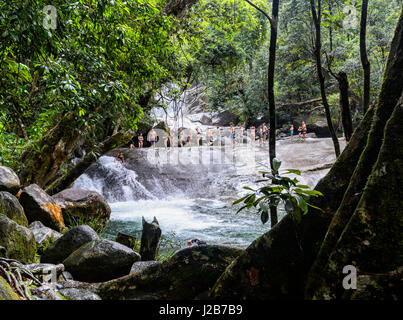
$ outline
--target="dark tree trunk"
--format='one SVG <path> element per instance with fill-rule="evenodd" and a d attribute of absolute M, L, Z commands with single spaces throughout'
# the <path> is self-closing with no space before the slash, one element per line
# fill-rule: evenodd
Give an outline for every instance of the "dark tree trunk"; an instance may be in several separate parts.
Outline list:
<path fill-rule="evenodd" d="M 337 76 L 338 84 L 339 82 L 340 98 L 340 102 L 342 122 L 346 141 L 350 141 L 353 131 L 353 127 L 351 114 L 349 102 L 349 87 L 347 75 L 344 71 L 340 71 Z"/>
<path fill-rule="evenodd" d="M 365 188 L 378 156 L 384 137 L 384 132 L 386 124 L 393 112 L 402 92 L 403 74 L 403 19 L 401 14 L 399 21 L 391 46 L 388 62 L 385 70 L 384 77 L 380 93 L 378 97 L 378 102 L 374 111 L 375 113 L 365 147 L 350 179 L 348 187 L 344 193 L 342 202 L 335 213 L 328 230 L 315 263 L 312 268 L 307 290 L 307 296 L 313 296 L 322 287 L 324 279 L 316 276 L 328 265 L 329 258 L 351 218 L 355 212 L 365 190 Z M 389 191 L 392 193 L 396 191 Z"/>
<path fill-rule="evenodd" d="M 20 173 L 21 185 L 27 185 L 35 183 L 41 187 L 43 187 L 54 178 L 62 165 L 70 154 L 80 137 L 82 128 L 78 127 L 77 121 L 74 121 L 74 117 L 73 113 L 69 113 L 62 118 L 55 127 L 48 131 L 44 137 L 36 144 L 32 146 L 22 155 L 20 160 L 24 163 L 24 167 Z"/>
<path fill-rule="evenodd" d="M 153 222 L 148 224 L 142 216 L 142 221 L 143 229 L 142 233 L 140 253 L 142 261 L 151 261 L 155 260 L 157 255 L 160 237 L 161 237 L 161 230 L 158 222 L 155 216 Z"/>
<path fill-rule="evenodd" d="M 269 138 L 269 152 L 271 168 L 273 169 L 273 160 L 276 156 L 276 112 L 274 90 L 274 75 L 275 71 L 276 49 L 277 36 L 278 24 L 279 0 L 274 0 L 272 4 L 272 10 L 271 29 L 269 53 L 268 80 L 268 90 L 269 112 L 270 125 Z M 274 227 L 278 223 L 277 207 L 271 205 L 270 209 L 270 213 L 271 227 Z"/>
<path fill-rule="evenodd" d="M 366 32 L 367 18 L 368 0 L 363 0 L 362 3 L 361 19 L 360 26 L 360 55 L 363 69 L 364 73 L 364 79 L 363 102 L 363 108 L 364 114 L 367 110 L 369 105 L 370 99 L 370 63 L 368 59 L 366 47 Z"/>
<path fill-rule="evenodd" d="M 321 2 L 322 1 L 318 0 L 318 13 L 315 7 L 314 0 L 310 0 L 311 7 L 316 33 L 315 49 L 314 50 L 316 62 L 317 72 L 320 87 L 322 102 L 324 106 L 328 127 L 333 141 L 336 157 L 340 156 L 340 148 L 339 143 L 332 121 L 330 112 L 330 108 L 327 100 L 325 86 L 325 81 L 322 70 L 321 53 Z"/>
<path fill-rule="evenodd" d="M 132 139 L 132 135 L 130 133 L 122 132 L 118 132 L 117 134 L 107 138 L 106 140 L 96 146 L 89 152 L 85 155 L 83 159 L 78 162 L 75 166 L 64 175 L 56 180 L 50 185 L 46 188 L 46 192 L 52 195 L 57 193 L 65 189 L 70 187 L 73 183 L 80 175 L 84 173 L 87 168 L 93 163 L 97 161 L 98 157 L 104 154 L 110 150 L 116 148 L 120 147 L 125 144 L 126 144 Z"/>

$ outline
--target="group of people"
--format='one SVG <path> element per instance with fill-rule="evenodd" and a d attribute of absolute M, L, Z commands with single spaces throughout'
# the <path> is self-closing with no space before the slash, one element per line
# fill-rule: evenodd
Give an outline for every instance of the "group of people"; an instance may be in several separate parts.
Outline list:
<path fill-rule="evenodd" d="M 221 146 L 222 142 L 222 129 L 218 126 L 214 129 L 208 127 L 204 136 L 201 129 L 197 128 L 194 136 L 194 131 L 191 129 L 180 128 L 178 134 L 176 135 L 174 130 L 165 130 L 163 136 L 163 141 L 165 149 L 168 149 L 168 141 L 171 148 L 175 146 L 182 147 L 186 146 L 190 148 L 195 144 L 198 148 L 202 143 L 203 137 L 207 146 L 211 146 L 215 141 L 217 146 Z M 264 146 L 269 137 L 270 130 L 270 126 L 264 123 L 257 128 L 254 126 L 249 127 L 251 141 L 259 140 L 259 146 Z M 230 136 L 233 147 L 238 143 L 242 144 L 243 143 L 245 128 L 241 126 L 236 127 L 232 125 L 230 127 Z M 155 129 L 153 127 L 148 134 L 147 139 L 150 143 L 153 149 L 158 141 L 158 135 Z M 299 126 L 298 131 L 299 140 L 305 141 L 306 137 L 307 129 L 305 122 L 303 121 L 301 126 Z M 142 133 L 139 133 L 137 137 L 138 143 L 138 148 L 143 148 L 144 144 L 144 138 Z M 291 140 L 295 134 L 293 123 L 290 127 Z M 134 137 L 130 143 L 130 149 L 135 148 Z M 176 139 L 178 139 L 177 145 L 176 143 Z"/>
<path fill-rule="evenodd" d="M 303 140 L 305 143 L 307 130 L 306 124 L 303 120 L 302 122 L 302 125 L 298 127 L 298 138 L 299 140 Z M 292 123 L 290 127 L 290 132 L 291 140 L 293 139 L 294 131 L 294 127 Z"/>

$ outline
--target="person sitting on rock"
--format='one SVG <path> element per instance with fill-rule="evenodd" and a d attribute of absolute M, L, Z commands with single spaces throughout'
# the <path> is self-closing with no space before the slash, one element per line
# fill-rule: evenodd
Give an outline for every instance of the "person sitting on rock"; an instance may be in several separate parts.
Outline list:
<path fill-rule="evenodd" d="M 197 245 L 204 245 L 208 244 L 204 241 L 202 241 L 198 238 L 194 238 L 196 239 L 191 239 L 187 241 L 187 247 L 191 247 L 194 242 Z"/>
<path fill-rule="evenodd" d="M 121 162 L 122 164 L 126 161 L 125 160 L 123 152 L 120 152 L 116 158 L 116 160 Z"/>

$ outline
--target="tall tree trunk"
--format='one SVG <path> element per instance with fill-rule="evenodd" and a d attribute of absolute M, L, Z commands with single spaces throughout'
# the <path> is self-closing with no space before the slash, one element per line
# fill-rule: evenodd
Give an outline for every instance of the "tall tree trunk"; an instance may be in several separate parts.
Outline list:
<path fill-rule="evenodd" d="M 337 79 L 339 84 L 340 96 L 340 100 L 341 114 L 344 133 L 346 141 L 350 141 L 353 131 L 352 119 L 350 107 L 349 102 L 349 87 L 347 75 L 344 71 L 340 71 L 337 76 Z"/>
<path fill-rule="evenodd" d="M 369 105 L 370 99 L 370 63 L 368 59 L 366 47 L 366 32 L 367 18 L 368 0 L 363 0 L 362 3 L 361 19 L 360 26 L 360 55 L 363 69 L 364 73 L 364 79 L 363 102 L 363 108 L 364 114 L 367 110 Z"/>
<path fill-rule="evenodd" d="M 314 0 L 310 0 L 312 14 L 316 32 L 315 50 L 314 51 L 315 55 L 318 78 L 320 86 L 321 96 L 325 111 L 328 127 L 333 141 L 336 157 L 340 156 L 340 148 L 339 143 L 332 121 L 330 112 L 330 108 L 327 100 L 325 86 L 325 81 L 322 70 L 321 53 L 321 0 L 318 0 L 318 13 L 315 7 Z"/>
<path fill-rule="evenodd" d="M 77 121 L 74 121 L 74 113 L 69 113 L 61 118 L 55 127 L 48 131 L 42 139 L 23 153 L 20 160 L 24 163 L 24 167 L 20 173 L 21 185 L 27 185 L 35 183 L 41 187 L 43 187 L 54 178 L 63 163 L 64 163 L 76 144 L 81 134 L 82 128 L 78 127 Z"/>
<path fill-rule="evenodd" d="M 278 24 L 279 0 L 273 0 L 272 9 L 271 32 L 270 38 L 268 75 L 268 90 L 269 112 L 270 125 L 269 138 L 269 149 L 270 163 L 273 171 L 273 160 L 276 156 L 276 112 L 274 90 L 274 75 L 275 71 L 276 49 L 277 36 Z M 273 227 L 278 223 L 277 207 L 271 205 L 270 210 L 271 227 Z"/>
<path fill-rule="evenodd" d="M 341 203 L 333 217 L 328 231 L 320 249 L 318 256 L 311 270 L 307 290 L 307 296 L 314 296 L 323 285 L 323 278 L 315 276 L 327 267 L 329 258 L 356 209 L 365 191 L 365 187 L 378 157 L 383 140 L 385 127 L 387 122 L 391 116 L 402 93 L 403 73 L 403 15 L 401 14 L 397 28 L 392 42 L 389 56 L 380 93 L 378 97 L 378 102 L 375 109 L 375 113 L 366 144 L 352 175 L 347 189 L 343 196 L 343 199 Z"/>

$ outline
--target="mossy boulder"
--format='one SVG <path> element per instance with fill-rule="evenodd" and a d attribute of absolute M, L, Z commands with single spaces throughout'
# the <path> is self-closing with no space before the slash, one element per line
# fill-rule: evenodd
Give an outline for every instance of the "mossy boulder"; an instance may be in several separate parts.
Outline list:
<path fill-rule="evenodd" d="M 6 249 L 6 257 L 18 260 L 22 262 L 27 263 L 33 262 L 36 251 L 36 244 L 34 236 L 31 230 L 18 224 L 4 215 L 0 213 L 0 245 Z"/>
<path fill-rule="evenodd" d="M 60 206 L 62 210 L 63 217 L 67 225 L 74 225 L 74 221 L 80 221 L 84 223 L 92 223 L 94 229 L 103 230 L 110 218 L 111 210 L 104 198 L 98 192 L 75 188 L 69 188 L 58 193 L 53 196 L 56 204 Z"/>
<path fill-rule="evenodd" d="M 101 282 L 117 278 L 129 274 L 133 263 L 140 260 L 140 255 L 128 247 L 113 241 L 105 239 L 99 239 L 88 243 L 82 246 L 71 254 L 68 258 L 63 261 L 66 269 L 68 271 L 72 274 L 74 279 L 87 282 Z"/>
<path fill-rule="evenodd" d="M 25 227 L 29 226 L 28 225 L 28 221 L 23 208 L 16 197 L 10 193 L 5 191 L 1 191 L 3 192 L 0 192 L 0 214 L 4 214 L 11 219 L 17 223 Z"/>
<path fill-rule="evenodd" d="M 11 287 L 4 278 L 0 276 L 0 300 L 20 300 L 20 299 L 17 294 L 13 291 Z"/>
<path fill-rule="evenodd" d="M 18 177 L 14 171 L 10 168 L 4 166 L 0 166 L 0 191 L 6 191 L 11 193 L 15 196 L 17 194 L 20 188 L 20 181 Z"/>
<path fill-rule="evenodd" d="M 42 263 L 49 263 L 56 264 L 61 263 L 65 259 L 72 253 L 83 245 L 94 240 L 99 239 L 98 235 L 92 228 L 87 225 L 81 225 L 73 228 L 67 232 L 61 237 L 49 246 L 43 253 L 40 259 Z"/>
<path fill-rule="evenodd" d="M 304 258 L 302 249 L 298 236 L 296 224 L 291 214 L 287 214 L 280 222 L 268 232 L 256 239 L 223 273 L 217 281 L 210 292 L 211 299 L 219 299 L 252 300 L 299 299 L 303 294 L 302 284 L 303 282 L 303 267 Z"/>
<path fill-rule="evenodd" d="M 98 293 L 102 299 L 166 299 L 171 300 L 184 299 L 188 300 L 203 297 L 214 284 L 219 277 L 233 260 L 244 251 L 240 249 L 217 245 L 200 245 L 183 249 L 177 252 L 170 258 L 164 261 L 160 264 L 153 264 L 142 270 L 121 278 L 100 284 Z"/>
<path fill-rule="evenodd" d="M 65 231 L 65 226 L 62 214 L 61 206 L 58 206 L 51 196 L 50 196 L 36 184 L 32 184 L 24 188 L 20 196 L 20 202 L 23 207 L 29 223 L 36 221 L 40 221 L 46 226 L 52 229 L 56 230 L 60 232 Z"/>

